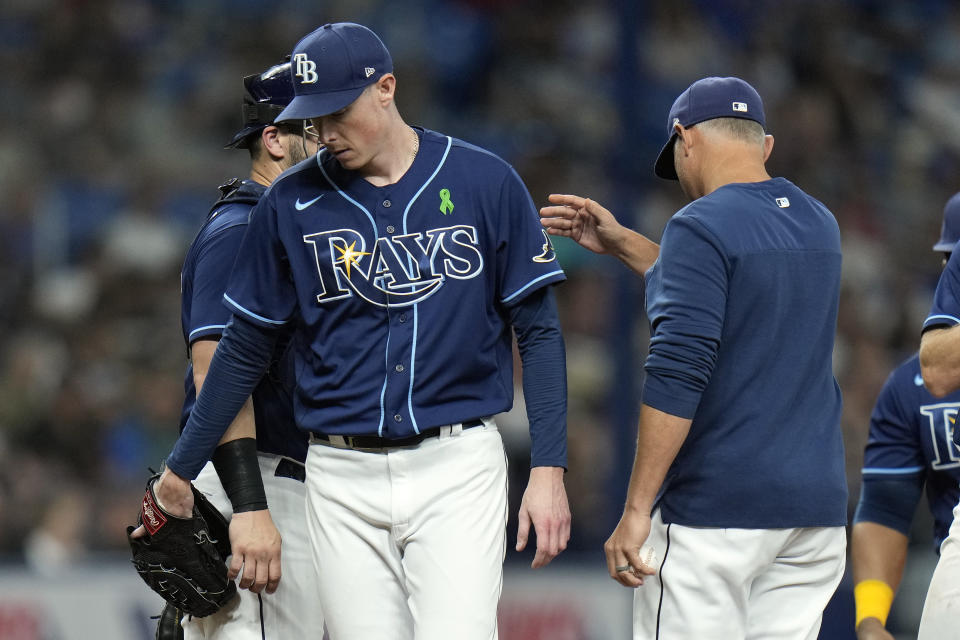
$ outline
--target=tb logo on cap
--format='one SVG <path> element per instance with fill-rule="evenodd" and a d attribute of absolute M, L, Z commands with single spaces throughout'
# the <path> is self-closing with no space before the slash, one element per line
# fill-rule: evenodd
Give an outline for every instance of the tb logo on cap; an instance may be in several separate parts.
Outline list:
<path fill-rule="evenodd" d="M 302 78 L 301 84 L 309 84 L 317 82 L 318 78 L 316 71 L 316 62 L 310 61 L 305 53 L 299 53 L 294 55 L 294 59 L 296 66 L 295 76 Z"/>

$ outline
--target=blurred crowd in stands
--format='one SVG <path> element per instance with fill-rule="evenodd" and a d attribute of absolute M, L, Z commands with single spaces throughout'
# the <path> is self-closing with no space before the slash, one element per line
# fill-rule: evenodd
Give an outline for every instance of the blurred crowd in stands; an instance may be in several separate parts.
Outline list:
<path fill-rule="evenodd" d="M 281 60 L 301 36 L 327 21 L 363 22 L 380 34 L 395 56 L 399 108 L 408 121 L 490 148 L 516 167 L 539 207 L 553 191 L 591 196 L 653 239 L 684 200 L 677 185 L 654 178 L 652 164 L 664 140 L 666 114 L 674 97 L 693 80 L 708 75 L 740 75 L 760 89 L 776 144 L 769 168 L 825 202 L 836 214 L 843 234 L 844 284 L 835 366 L 845 399 L 844 419 L 852 509 L 859 493 L 859 472 L 870 412 L 883 380 L 896 364 L 915 350 L 940 268 L 941 255 L 932 253 L 945 201 L 960 188 L 960 9 L 946 0 L 635 0 L 584 2 L 580 0 L 302 0 L 5 0 L 0 8 L 0 527 L 0 558 L 52 572 L 62 563 L 127 551 L 123 528 L 131 522 L 150 467 L 158 468 L 176 437 L 186 353 L 179 327 L 179 271 L 185 250 L 216 196 L 217 185 L 246 170 L 246 154 L 221 149 L 239 125 L 241 78 Z M 572 549 L 597 554 L 620 513 L 620 496 L 610 488 L 626 485 L 621 443 L 631 442 L 633 425 L 615 417 L 636 412 L 636 388 L 619 392 L 613 363 L 625 346 L 639 377 L 647 338 L 641 288 L 624 300 L 623 267 L 564 241 L 557 249 L 570 280 L 558 289 L 568 353 L 570 466 L 567 482 L 574 518 Z M 526 475 L 525 425 L 519 396 L 517 409 L 503 419 L 515 488 Z M 630 313 L 627 331 L 614 320 Z"/>

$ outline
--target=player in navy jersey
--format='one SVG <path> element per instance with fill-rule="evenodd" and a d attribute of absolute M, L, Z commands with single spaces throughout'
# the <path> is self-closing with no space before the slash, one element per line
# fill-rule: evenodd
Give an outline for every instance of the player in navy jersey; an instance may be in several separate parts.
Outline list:
<path fill-rule="evenodd" d="M 294 425 L 292 393 L 292 359 L 285 340 L 278 342 L 265 375 L 226 432 L 212 464 L 206 464 L 194 483 L 224 514 L 245 529 L 231 536 L 237 561 L 247 553 L 258 553 L 257 545 L 279 545 L 278 531 L 283 537 L 284 584 L 269 596 L 259 593 L 265 584 L 257 584 L 255 574 L 240 575 L 240 586 L 251 588 L 213 615 L 183 620 L 184 638 L 212 640 L 311 637 L 322 635 L 323 619 L 315 598 L 316 579 L 305 529 L 304 463 L 307 449 L 306 435 Z M 271 123 L 293 98 L 293 80 L 289 61 L 245 78 L 241 128 L 226 147 L 249 150 L 251 167 L 249 179 L 235 179 L 220 187 L 220 195 L 187 253 L 182 273 L 182 329 L 190 360 L 185 379 L 185 399 L 181 423 L 182 430 L 194 408 L 197 388 L 201 388 L 215 350 L 232 313 L 222 301 L 229 274 L 247 228 L 250 212 L 279 173 L 318 151 L 316 134 L 304 129 L 303 121 Z M 235 514 L 217 472 L 230 473 L 219 464 L 236 454 L 237 446 L 256 452 L 254 472 L 262 481 L 276 527 L 266 520 L 266 512 L 242 511 Z M 162 617 L 161 626 L 171 619 Z"/>
<path fill-rule="evenodd" d="M 592 250 L 612 254 L 646 278 L 647 310 L 652 336 L 646 365 L 637 449 L 624 514 L 605 546 L 609 576 L 634 589 L 634 638 L 817 638 L 824 609 L 843 575 L 847 495 L 840 424 L 841 396 L 831 368 L 839 297 L 841 257 L 839 229 L 831 211 L 784 178 L 771 178 L 764 167 L 774 140 L 766 134 L 762 101 L 754 88 L 738 78 L 705 78 L 693 84 L 674 101 L 667 122 L 667 140 L 654 167 L 658 176 L 676 180 L 692 202 L 674 215 L 664 229 L 660 246 L 618 224 L 611 213 L 591 200 L 556 194 L 541 212 L 544 226 L 554 234 L 569 236 Z"/>
<path fill-rule="evenodd" d="M 566 384 L 564 348 L 551 286 L 565 279 L 530 197 L 515 170 L 492 153 L 440 133 L 406 125 L 393 102 L 397 83 L 388 51 L 373 31 L 354 23 L 325 24 L 299 41 L 292 54 L 295 97 L 277 120 L 313 119 L 324 150 L 278 177 L 254 209 L 224 297 L 233 311 L 196 404 L 155 491 L 163 502 L 190 505 L 188 480 L 195 477 L 266 366 L 278 335 L 290 332 L 296 372 L 294 410 L 298 426 L 311 437 L 306 466 L 308 528 L 320 581 L 317 594 L 332 638 L 488 640 L 497 636 L 496 619 L 506 541 L 507 497 L 505 454 L 493 416 L 512 406 L 512 337 L 516 332 L 532 443 L 530 480 L 520 505 L 517 549 L 525 548 L 531 522 L 538 537 L 533 567 L 544 566 L 566 546 L 571 519 L 562 478 L 566 461 Z M 257 573 L 278 579 L 274 556 L 254 558 Z M 265 501 L 243 490 L 259 508 Z"/>
<path fill-rule="evenodd" d="M 939 279 L 930 313 L 923 324 L 919 353 L 919 361 L 924 384 L 933 396 L 947 402 L 946 395 L 960 391 L 960 298 L 960 252 L 953 251 Z M 940 556 L 926 595 L 918 636 L 919 640 L 948 640 L 960 638 L 960 628 L 957 624 L 956 612 L 960 602 L 960 505 L 955 504 L 952 521 L 946 537 L 940 545 Z M 947 212 L 960 207 L 960 194 L 956 194 L 948 203 L 945 211 L 942 236 L 958 236 L 956 214 L 948 217 Z M 960 464 L 960 434 L 952 421 L 945 429 L 952 443 L 947 452 L 952 461 Z M 955 411 L 949 418 L 957 419 Z"/>
<path fill-rule="evenodd" d="M 918 356 L 914 355 L 894 370 L 888 378 L 879 396 L 871 418 L 869 435 L 864 457 L 862 487 L 851 536 L 851 552 L 857 611 L 856 629 L 859 640 L 894 640 L 884 626 L 906 564 L 910 526 L 924 487 L 934 522 L 934 547 L 938 553 L 951 525 L 953 509 L 960 499 L 960 453 L 951 438 L 960 406 L 960 390 L 941 398 L 931 394 L 924 385 Z M 941 237 L 932 249 L 945 254 L 944 265 L 960 237 L 960 194 L 955 194 L 944 207 Z"/>

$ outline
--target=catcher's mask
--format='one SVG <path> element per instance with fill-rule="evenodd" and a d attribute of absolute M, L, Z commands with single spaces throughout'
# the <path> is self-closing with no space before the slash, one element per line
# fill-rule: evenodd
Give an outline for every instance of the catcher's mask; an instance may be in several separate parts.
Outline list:
<path fill-rule="evenodd" d="M 260 74 L 249 75 L 244 78 L 245 93 L 241 109 L 242 117 L 242 127 L 224 148 L 231 149 L 249 147 L 251 137 L 267 126 L 273 124 L 275 119 L 291 101 L 294 96 L 293 79 L 288 55 L 288 61 L 274 66 Z"/>

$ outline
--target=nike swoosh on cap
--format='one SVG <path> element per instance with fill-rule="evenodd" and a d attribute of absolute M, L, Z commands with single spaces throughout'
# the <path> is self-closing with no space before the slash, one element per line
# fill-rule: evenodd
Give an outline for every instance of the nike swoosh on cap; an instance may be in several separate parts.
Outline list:
<path fill-rule="evenodd" d="M 325 193 L 315 198 L 303 203 L 300 201 L 299 196 L 295 203 L 295 208 L 299 211 L 306 209 L 319 200 L 324 197 Z"/>

